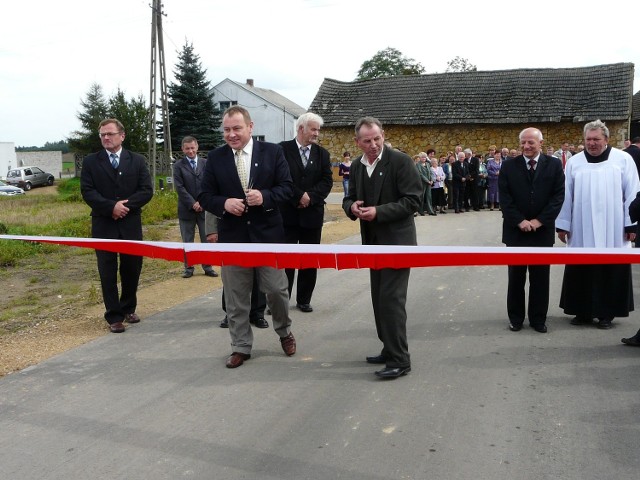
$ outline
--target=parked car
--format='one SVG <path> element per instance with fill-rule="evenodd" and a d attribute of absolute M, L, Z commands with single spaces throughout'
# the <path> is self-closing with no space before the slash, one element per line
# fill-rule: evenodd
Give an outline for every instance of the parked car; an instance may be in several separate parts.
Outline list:
<path fill-rule="evenodd" d="M 2 181 L 0 181 L 0 196 L 5 196 L 22 195 L 26 194 L 22 188 L 16 187 L 9 185 Z"/>
<path fill-rule="evenodd" d="M 53 185 L 55 177 L 50 173 L 45 172 L 38 167 L 34 166 L 27 166 L 10 170 L 7 172 L 6 179 L 7 184 L 16 186 L 28 191 L 34 186 Z"/>

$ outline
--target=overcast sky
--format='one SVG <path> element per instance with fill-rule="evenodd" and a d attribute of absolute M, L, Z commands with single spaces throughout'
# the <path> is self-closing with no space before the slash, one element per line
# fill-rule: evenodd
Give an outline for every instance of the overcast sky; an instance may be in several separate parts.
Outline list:
<path fill-rule="evenodd" d="M 506 0 L 428 2 L 424 0 L 280 0 L 276 1 L 164 0 L 165 51 L 168 81 L 172 81 L 177 54 L 187 40 L 192 42 L 213 86 L 226 78 L 242 82 L 251 77 L 257 86 L 277 91 L 307 109 L 324 78 L 353 81 L 361 64 L 382 49 L 393 47 L 422 64 L 428 73 L 444 72 L 448 61 L 460 55 L 483 71 L 532 67 L 572 67 L 640 61 L 637 18 L 629 1 L 611 0 L 607 2 L 544 0 L 526 3 Z M 0 141 L 14 142 L 18 146 L 42 146 L 45 142 L 61 140 L 80 127 L 76 116 L 92 82 L 99 82 L 108 98 L 119 87 L 130 97 L 141 93 L 149 100 L 151 17 L 150 0 L 20 0 L 3 3 L 0 33 Z M 640 87 L 640 75 L 636 66 L 634 92 Z"/>

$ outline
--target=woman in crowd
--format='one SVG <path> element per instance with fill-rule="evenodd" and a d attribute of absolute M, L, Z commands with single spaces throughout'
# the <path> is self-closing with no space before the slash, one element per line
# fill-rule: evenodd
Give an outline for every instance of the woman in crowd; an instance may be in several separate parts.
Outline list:
<path fill-rule="evenodd" d="M 431 161 L 431 168 L 433 183 L 431 187 L 432 205 L 435 211 L 439 210 L 439 212 L 445 214 L 447 205 L 444 193 L 444 187 L 445 175 L 442 167 L 439 163 L 437 159 L 433 158 Z"/>
<path fill-rule="evenodd" d="M 339 166 L 339 176 L 343 177 L 342 184 L 343 182 L 344 196 L 348 196 L 349 176 L 350 169 L 351 163 L 351 155 L 348 151 L 343 153 L 343 160 Z"/>
<path fill-rule="evenodd" d="M 498 183 L 498 178 L 502 162 L 501 153 L 500 151 L 496 151 L 493 158 L 490 158 L 487 163 L 488 196 L 487 200 L 491 211 L 493 211 L 496 204 L 499 204 Z"/>

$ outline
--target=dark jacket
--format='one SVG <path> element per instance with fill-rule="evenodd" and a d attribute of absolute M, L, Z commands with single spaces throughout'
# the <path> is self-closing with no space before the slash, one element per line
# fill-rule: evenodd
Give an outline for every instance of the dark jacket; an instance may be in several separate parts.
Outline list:
<path fill-rule="evenodd" d="M 396 150 L 384 147 L 381 158 L 370 180 L 366 168 L 361 162 L 361 156 L 354 160 L 351 166 L 349 192 L 348 196 L 343 199 L 343 208 L 348 217 L 353 220 L 357 219 L 351 211 L 352 204 L 358 200 L 364 200 L 363 183 L 373 180 L 374 184 L 374 194 L 377 217 L 373 222 L 360 222 L 362 243 L 368 245 L 417 245 L 416 229 L 413 215 L 418 209 L 423 191 L 421 180 L 413 161 L 409 156 Z"/>
<path fill-rule="evenodd" d="M 555 241 L 555 220 L 561 209 L 564 199 L 564 193 L 565 179 L 561 161 L 556 157 L 540 154 L 532 181 L 527 167 L 525 157 L 521 155 L 515 158 L 503 161 L 498 181 L 500 202 L 503 218 L 503 227 L 502 242 L 508 246 L 552 246 Z M 522 232 L 517 226 L 524 220 L 533 220 L 535 218 L 544 225 L 534 232 Z"/>
<path fill-rule="evenodd" d="M 204 216 L 204 212 L 197 212 L 192 208 L 196 201 L 200 192 L 203 174 L 206 164 L 206 159 L 198 157 L 196 168 L 194 172 L 189 159 L 185 156 L 176 162 L 173 167 L 173 176 L 175 189 L 178 195 L 178 218 L 184 220 L 194 220 L 199 216 Z"/>
<path fill-rule="evenodd" d="M 218 217 L 218 234 L 220 243 L 284 243 L 284 232 L 282 218 L 278 207 L 279 203 L 285 202 L 292 196 L 292 183 L 288 166 L 281 147 L 272 143 L 254 141 L 249 176 L 253 188 L 261 191 L 263 198 L 263 205 L 250 207 L 247 212 L 239 217 L 225 212 L 224 202 L 229 198 L 245 198 L 245 193 L 237 172 L 233 151 L 227 144 L 209 152 L 198 200 L 203 208 Z"/>
<path fill-rule="evenodd" d="M 329 151 L 315 144 L 311 145 L 308 162 L 306 168 L 303 165 L 300 152 L 295 139 L 288 141 L 281 142 L 285 157 L 288 164 L 293 184 L 293 196 L 288 200 L 279 204 L 285 227 L 290 226 L 297 226 L 307 228 L 319 228 L 323 226 L 325 200 L 331 191 L 333 182 Z M 308 208 L 298 208 L 299 201 L 306 191 L 311 199 Z"/>
<path fill-rule="evenodd" d="M 86 156 L 83 162 L 81 173 L 81 193 L 84 200 L 91 208 L 92 226 L 92 236 L 96 238 L 138 240 L 142 240 L 141 208 L 150 201 L 153 195 L 153 186 L 145 158 L 139 155 L 123 149 L 120 155 L 118 168 L 114 169 L 105 150 Z M 130 210 L 124 218 L 116 220 L 112 218 L 113 208 L 117 202 L 125 199 L 129 201 L 125 204 Z"/>

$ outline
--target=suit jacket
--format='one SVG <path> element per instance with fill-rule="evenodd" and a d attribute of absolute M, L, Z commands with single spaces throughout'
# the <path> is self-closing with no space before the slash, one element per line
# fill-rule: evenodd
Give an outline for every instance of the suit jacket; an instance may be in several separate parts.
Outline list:
<path fill-rule="evenodd" d="M 452 179 L 453 183 L 461 184 L 463 178 L 468 178 L 469 174 L 468 165 L 465 163 L 457 160 L 451 165 L 452 173 Z"/>
<path fill-rule="evenodd" d="M 285 243 L 282 217 L 277 204 L 288 201 L 292 194 L 292 181 L 282 148 L 278 145 L 265 142 L 254 141 L 249 175 L 253 188 L 261 191 L 263 198 L 263 205 L 248 207 L 248 211 L 240 217 L 227 213 L 224 208 L 225 201 L 229 198 L 245 198 L 245 193 L 236 169 L 233 151 L 227 144 L 209 152 L 198 199 L 202 207 L 218 217 L 218 234 L 220 243 Z"/>
<path fill-rule="evenodd" d="M 637 145 L 633 144 L 623 150 L 626 152 L 632 157 L 635 163 L 639 173 L 640 175 L 640 149 Z"/>
<path fill-rule="evenodd" d="M 349 194 L 343 200 L 343 208 L 348 217 L 353 220 L 357 219 L 351 211 L 352 204 L 359 200 L 364 200 L 363 183 L 373 180 L 374 184 L 374 196 L 377 215 L 373 222 L 360 221 L 362 243 L 366 245 L 417 245 L 417 237 L 413 214 L 418 210 L 423 190 L 422 183 L 412 158 L 397 150 L 390 149 L 385 146 L 380 160 L 376 167 L 370 180 L 366 168 L 361 162 L 360 156 L 351 163 Z"/>
<path fill-rule="evenodd" d="M 322 147 L 312 144 L 310 149 L 308 162 L 306 168 L 303 165 L 296 139 L 288 141 L 284 141 L 280 143 L 283 149 L 286 160 L 288 164 L 293 184 L 293 196 L 287 201 L 279 204 L 285 227 L 290 226 L 297 226 L 307 228 L 321 228 L 324 220 L 324 209 L 325 201 L 333 186 L 333 180 L 329 152 Z M 308 208 L 297 208 L 300 200 L 306 191 L 311 199 Z"/>
<path fill-rule="evenodd" d="M 197 199 L 200 192 L 203 174 L 206 164 L 206 159 L 202 158 L 198 158 L 195 172 L 191 166 L 190 160 L 185 156 L 176 162 L 173 167 L 173 173 L 175 189 L 178 195 L 178 218 L 184 220 L 195 220 L 199 215 L 204 216 L 204 212 L 197 212 L 192 208 Z"/>
<path fill-rule="evenodd" d="M 553 246 L 555 239 L 555 220 L 561 209 L 564 199 L 564 174 L 561 161 L 556 157 L 540 154 L 532 181 L 530 177 L 525 157 L 521 155 L 513 159 L 503 161 L 498 179 L 500 204 L 503 216 L 503 227 L 502 242 L 509 246 Z M 524 220 L 538 219 L 544 225 L 534 232 L 522 232 L 517 226 Z"/>
<path fill-rule="evenodd" d="M 81 173 L 81 193 L 84 200 L 91 208 L 92 226 L 92 236 L 96 238 L 142 240 L 141 208 L 150 201 L 153 195 L 153 186 L 145 158 L 142 156 L 123 149 L 120 156 L 118 168 L 114 169 L 105 150 L 87 156 L 83 161 Z M 130 209 L 128 214 L 122 219 L 114 220 L 111 215 L 117 201 L 128 199 L 126 206 Z"/>

